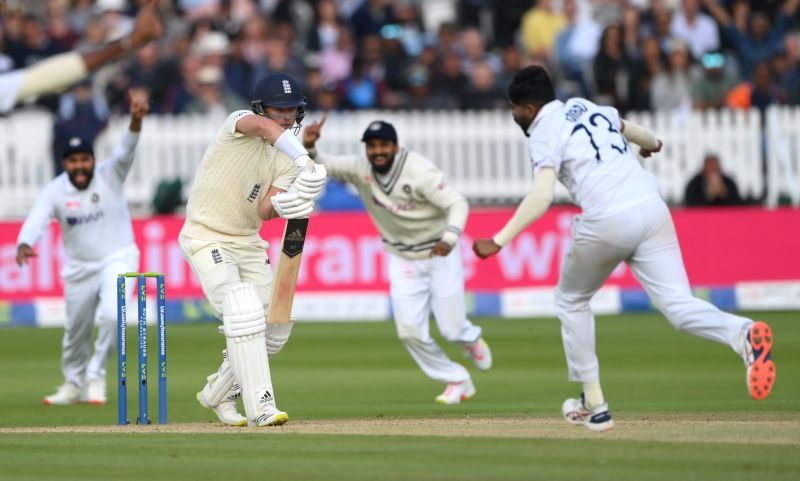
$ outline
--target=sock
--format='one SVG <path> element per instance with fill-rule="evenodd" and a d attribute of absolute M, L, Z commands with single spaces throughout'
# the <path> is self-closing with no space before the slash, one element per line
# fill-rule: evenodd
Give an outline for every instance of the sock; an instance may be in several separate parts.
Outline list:
<path fill-rule="evenodd" d="M 602 391 L 599 381 L 593 382 L 587 382 L 583 383 L 583 390 L 585 401 L 586 407 L 589 409 L 605 403 L 604 397 Z"/>

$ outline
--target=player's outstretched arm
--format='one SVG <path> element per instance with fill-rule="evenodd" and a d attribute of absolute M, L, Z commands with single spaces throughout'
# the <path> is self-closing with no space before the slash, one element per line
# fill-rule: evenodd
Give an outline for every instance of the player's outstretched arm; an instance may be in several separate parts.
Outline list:
<path fill-rule="evenodd" d="M 523 200 L 517 208 L 513 216 L 499 232 L 491 239 L 477 239 L 473 245 L 473 250 L 478 257 L 485 259 L 495 254 L 530 224 L 543 215 L 552 203 L 556 180 L 555 169 L 551 167 L 544 167 L 535 176 L 532 190 Z"/>
<path fill-rule="evenodd" d="M 235 130 L 245 135 L 259 137 L 265 139 L 273 145 L 279 150 L 287 155 L 300 167 L 304 166 L 309 159 L 308 152 L 302 144 L 295 136 L 291 130 L 286 130 L 279 124 L 266 116 L 256 115 L 243 115 L 236 121 Z"/>
<path fill-rule="evenodd" d="M 108 179 L 121 183 L 125 180 L 133 164 L 143 120 L 149 111 L 149 93 L 143 88 L 132 88 L 128 92 L 131 116 L 129 127 L 129 131 L 124 134 L 112 152 L 110 157 L 99 166 L 99 173 Z"/>
<path fill-rule="evenodd" d="M 620 131 L 628 141 L 640 146 L 640 155 L 645 158 L 649 157 L 654 153 L 660 152 L 663 145 L 662 141 L 658 139 L 652 131 L 644 127 L 629 121 L 621 119 L 621 124 Z"/>
<path fill-rule="evenodd" d="M 321 131 L 327 119 L 328 113 L 325 111 L 319 121 L 315 121 L 311 124 L 305 127 L 303 131 L 303 144 L 306 149 L 310 150 L 315 149 L 315 145 L 321 136 Z"/>
<path fill-rule="evenodd" d="M 132 53 L 159 36 L 163 31 L 163 26 L 158 18 L 156 11 L 157 0 L 151 0 L 142 8 L 137 16 L 133 32 L 127 37 L 107 44 L 96 51 L 81 53 L 75 51 L 53 56 L 36 63 L 24 71 L 24 77 L 16 97 L 17 101 L 30 97 L 48 93 L 60 91 L 76 83 L 102 66 Z"/>
<path fill-rule="evenodd" d="M 144 89 L 140 88 L 133 88 L 128 90 L 128 96 L 130 104 L 130 109 L 131 117 L 129 127 L 129 131 L 137 133 L 141 131 L 142 121 L 143 119 L 149 112 L 150 101 L 148 92 Z"/>

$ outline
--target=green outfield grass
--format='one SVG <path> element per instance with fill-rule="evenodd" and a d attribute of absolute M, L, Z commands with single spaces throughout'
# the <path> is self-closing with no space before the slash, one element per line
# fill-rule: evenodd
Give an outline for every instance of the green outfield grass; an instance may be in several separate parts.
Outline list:
<path fill-rule="evenodd" d="M 157 432 L 132 426 L 130 432 L 40 432 L 13 430 L 22 427 L 113 425 L 116 421 L 116 365 L 109 363 L 110 402 L 105 406 L 47 407 L 40 400 L 61 382 L 59 363 L 61 329 L 0 329 L 0 355 L 3 376 L 0 418 L 0 479 L 125 479 L 214 481 L 231 478 L 349 480 L 481 480 L 542 479 L 677 480 L 796 479 L 800 462 L 800 313 L 754 314 L 770 322 L 775 332 L 778 382 L 769 400 L 757 403 L 747 397 L 742 363 L 728 347 L 674 331 L 660 316 L 647 314 L 598 318 L 598 348 L 605 392 L 618 427 L 606 436 L 559 423 L 562 399 L 578 394 L 579 386 L 568 383 L 557 321 L 480 319 L 496 362 L 491 372 L 473 372 L 478 394 L 459 406 L 437 406 L 432 400 L 443 388 L 421 374 L 397 340 L 391 323 L 318 323 L 297 325 L 286 350 L 271 362 L 278 405 L 290 414 L 290 426 L 347 425 L 349 420 L 402 423 L 422 418 L 463 425 L 479 421 L 542 421 L 512 438 L 495 429 L 483 436 L 463 436 L 446 430 L 430 436 L 330 434 L 281 430 L 227 430 L 223 432 Z M 212 324 L 170 326 L 168 360 L 170 424 L 214 427 L 213 415 L 197 405 L 193 394 L 203 386 L 205 376 L 217 368 L 224 339 Z M 155 356 L 151 360 L 150 417 L 156 418 Z M 129 391 L 130 418 L 136 418 L 136 389 Z M 466 361 L 454 346 L 446 346 L 453 358 Z M 134 332 L 130 331 L 129 356 L 135 356 Z M 783 434 L 774 440 L 768 431 L 777 429 Z"/>

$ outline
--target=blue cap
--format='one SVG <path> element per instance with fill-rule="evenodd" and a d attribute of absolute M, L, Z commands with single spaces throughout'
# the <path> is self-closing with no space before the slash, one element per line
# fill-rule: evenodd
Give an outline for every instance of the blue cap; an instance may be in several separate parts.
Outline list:
<path fill-rule="evenodd" d="M 368 126 L 363 135 L 361 140 L 364 142 L 370 139 L 382 139 L 389 140 L 397 144 L 397 134 L 395 128 L 390 123 L 380 120 L 378 120 L 373 122 Z"/>
<path fill-rule="evenodd" d="M 62 151 L 62 159 L 76 153 L 85 153 L 89 154 L 93 156 L 94 154 L 92 143 L 87 139 L 75 136 L 77 137 L 71 137 Z"/>

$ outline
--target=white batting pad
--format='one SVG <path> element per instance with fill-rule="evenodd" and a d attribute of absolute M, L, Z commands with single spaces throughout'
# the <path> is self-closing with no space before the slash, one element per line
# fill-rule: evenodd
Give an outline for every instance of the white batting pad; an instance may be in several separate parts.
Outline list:
<path fill-rule="evenodd" d="M 227 351 L 234 375 L 242 389 L 242 397 L 247 417 L 251 420 L 256 420 L 265 408 L 274 408 L 275 404 L 265 342 L 265 325 L 263 307 L 256 290 L 252 284 L 240 283 L 231 288 L 226 294 L 223 303 L 223 325 L 227 343 Z"/>
<path fill-rule="evenodd" d="M 223 349 L 223 361 L 217 372 L 207 377 L 208 382 L 203 390 L 204 397 L 209 404 L 215 407 L 224 401 L 234 401 L 242 391 L 236 383 L 232 367 L 227 356 L 227 352 Z"/>

